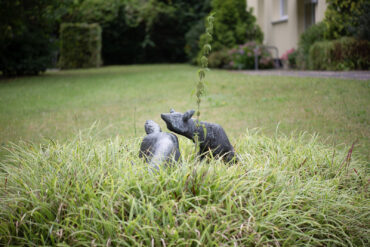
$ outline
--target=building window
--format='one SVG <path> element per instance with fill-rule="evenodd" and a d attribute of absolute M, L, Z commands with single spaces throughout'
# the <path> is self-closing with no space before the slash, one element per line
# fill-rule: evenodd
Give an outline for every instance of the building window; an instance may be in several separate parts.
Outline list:
<path fill-rule="evenodd" d="M 273 18 L 272 16 L 273 20 L 271 22 L 272 24 L 276 24 L 283 23 L 288 21 L 288 0 L 283 0 L 277 1 L 279 0 L 273 0 Z"/>
<path fill-rule="evenodd" d="M 288 0 L 280 0 L 280 4 L 281 16 L 282 20 L 283 18 L 287 18 L 288 14 L 288 5 L 287 7 L 288 3 L 287 4 Z"/>
<path fill-rule="evenodd" d="M 315 12 L 316 8 L 317 0 L 305 0 L 304 8 L 304 12 L 305 28 L 306 29 L 312 25 L 316 23 L 316 14 Z"/>

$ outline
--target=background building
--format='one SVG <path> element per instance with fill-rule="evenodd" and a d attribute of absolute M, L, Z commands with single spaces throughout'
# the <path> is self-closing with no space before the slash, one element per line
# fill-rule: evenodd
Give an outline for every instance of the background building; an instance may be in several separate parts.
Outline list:
<path fill-rule="evenodd" d="M 248 8 L 253 8 L 253 14 L 257 17 L 257 22 L 261 28 L 264 34 L 264 39 L 263 44 L 277 47 L 279 52 L 279 57 L 286 51 L 292 48 L 297 48 L 299 37 L 308 27 L 315 23 L 322 21 L 324 18 L 327 5 L 325 0 L 247 0 L 247 4 Z"/>

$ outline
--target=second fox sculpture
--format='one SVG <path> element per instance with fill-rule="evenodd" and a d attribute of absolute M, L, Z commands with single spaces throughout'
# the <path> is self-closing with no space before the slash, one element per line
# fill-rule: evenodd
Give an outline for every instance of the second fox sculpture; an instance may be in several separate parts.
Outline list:
<path fill-rule="evenodd" d="M 194 110 L 190 110 L 184 113 L 176 112 L 172 108 L 169 113 L 165 113 L 161 114 L 161 118 L 165 121 L 168 129 L 178 134 L 186 137 L 195 142 L 195 136 L 198 135 L 199 147 L 199 154 L 201 161 L 205 156 L 208 152 L 212 152 L 213 157 L 222 157 L 225 162 L 235 162 L 237 159 L 236 154 L 233 147 L 230 143 L 228 138 L 223 128 L 219 125 L 214 123 L 202 122 L 197 123 L 196 121 L 191 118 L 195 112 Z"/>
<path fill-rule="evenodd" d="M 159 170 L 161 164 L 162 165 L 166 166 L 178 161 L 180 157 L 179 144 L 176 135 L 170 133 L 162 132 L 160 126 L 155 122 L 151 120 L 147 120 L 145 124 L 145 130 L 147 134 L 144 138 L 141 144 L 140 149 L 139 157 L 144 158 L 149 165 L 154 169 Z"/>

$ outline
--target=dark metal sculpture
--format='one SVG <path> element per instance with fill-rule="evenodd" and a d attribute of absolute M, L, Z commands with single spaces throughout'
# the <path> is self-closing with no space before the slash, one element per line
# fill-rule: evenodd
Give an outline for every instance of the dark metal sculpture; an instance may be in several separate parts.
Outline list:
<path fill-rule="evenodd" d="M 145 124 L 145 130 L 147 134 L 144 138 L 141 144 L 140 149 L 139 157 L 144 158 L 149 165 L 153 168 L 159 170 L 159 165 L 170 165 L 174 162 L 178 161 L 180 157 L 179 145 L 177 136 L 171 133 L 162 132 L 160 126 L 155 122 L 151 120 L 147 120 Z"/>
<path fill-rule="evenodd" d="M 184 113 L 176 112 L 171 108 L 170 113 L 165 113 L 161 114 L 161 118 L 166 122 L 168 129 L 180 135 L 182 135 L 190 139 L 195 143 L 195 136 L 198 136 L 199 146 L 199 156 L 202 161 L 207 153 L 211 152 L 214 157 L 222 157 L 225 162 L 235 162 L 237 159 L 236 154 L 233 147 L 230 143 L 228 138 L 223 128 L 219 125 L 214 123 L 202 122 L 202 121 L 197 124 L 197 121 L 191 118 L 195 112 L 194 110 L 190 110 Z"/>

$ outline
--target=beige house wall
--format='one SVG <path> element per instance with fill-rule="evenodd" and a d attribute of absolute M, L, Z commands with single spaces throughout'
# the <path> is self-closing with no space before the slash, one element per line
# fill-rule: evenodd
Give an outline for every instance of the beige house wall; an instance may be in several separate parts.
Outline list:
<path fill-rule="evenodd" d="M 247 0 L 248 9 L 253 7 L 253 14 L 257 17 L 257 22 L 261 28 L 264 34 L 264 39 L 263 44 L 277 47 L 279 52 L 279 57 L 288 50 L 292 48 L 297 48 L 298 41 L 301 33 L 303 33 L 306 28 L 305 17 L 305 0 L 285 0 L 287 5 L 287 11 L 286 16 L 282 16 L 281 8 L 282 10 L 281 0 Z M 327 4 L 325 0 L 317 0 L 315 7 L 315 22 L 323 21 Z"/>
<path fill-rule="evenodd" d="M 321 1 L 319 0 L 317 5 L 316 8 L 316 14 L 317 22 L 321 21 L 323 20 L 325 16 L 325 12 L 327 7 L 327 4 L 325 0 L 321 0 Z"/>

